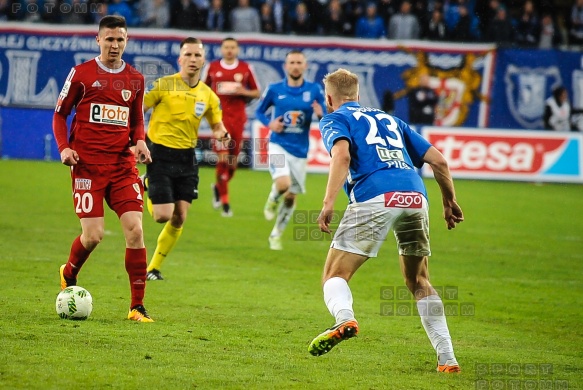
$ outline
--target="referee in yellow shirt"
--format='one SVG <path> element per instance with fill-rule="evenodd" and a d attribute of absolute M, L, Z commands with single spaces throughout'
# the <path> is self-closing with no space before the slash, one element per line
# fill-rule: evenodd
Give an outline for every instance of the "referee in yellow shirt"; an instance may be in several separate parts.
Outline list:
<path fill-rule="evenodd" d="M 178 73 L 160 78 L 154 84 L 152 88 L 144 97 L 144 113 L 153 108 L 147 134 L 147 142 L 152 158 L 152 163 L 147 165 L 146 172 L 148 195 L 148 208 L 156 222 L 166 223 L 157 240 L 157 246 L 147 269 L 147 280 L 162 280 L 161 265 L 180 237 L 187 214 L 193 199 L 198 198 L 198 167 L 194 151 L 198 136 L 198 130 L 202 119 L 206 118 L 211 127 L 214 137 L 227 143 L 229 135 L 222 121 L 222 112 L 218 96 L 205 84 L 200 81 L 200 73 L 204 65 L 205 51 L 201 40 L 190 37 L 181 42 L 178 62 L 180 69 Z"/>

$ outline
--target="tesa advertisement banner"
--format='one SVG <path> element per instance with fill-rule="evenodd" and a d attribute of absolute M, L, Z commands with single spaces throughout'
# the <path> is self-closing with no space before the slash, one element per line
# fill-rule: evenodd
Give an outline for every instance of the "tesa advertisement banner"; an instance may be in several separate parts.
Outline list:
<path fill-rule="evenodd" d="M 545 182 L 562 182 L 583 183 L 583 134 L 579 133 L 514 130 L 486 130 L 471 128 L 423 127 L 422 133 L 434 146 L 444 154 L 454 178 L 522 181 Z M 422 170 L 423 176 L 433 176 L 431 169 L 425 164 Z"/>

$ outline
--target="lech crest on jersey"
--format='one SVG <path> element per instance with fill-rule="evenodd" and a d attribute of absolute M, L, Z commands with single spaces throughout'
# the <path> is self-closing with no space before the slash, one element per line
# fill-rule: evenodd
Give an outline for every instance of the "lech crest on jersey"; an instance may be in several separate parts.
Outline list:
<path fill-rule="evenodd" d="M 130 99 L 131 95 L 131 91 L 124 89 L 122 89 L 121 92 L 123 100 L 127 102 Z"/>

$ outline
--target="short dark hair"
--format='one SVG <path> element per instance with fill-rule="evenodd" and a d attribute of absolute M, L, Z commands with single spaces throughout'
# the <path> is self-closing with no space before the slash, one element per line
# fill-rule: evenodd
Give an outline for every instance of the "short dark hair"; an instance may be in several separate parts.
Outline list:
<path fill-rule="evenodd" d="M 184 39 L 183 39 L 180 44 L 180 48 L 181 48 L 186 44 L 201 44 L 202 46 L 203 42 L 200 39 L 192 37 L 188 37 Z"/>
<path fill-rule="evenodd" d="M 289 51 L 286 55 L 286 60 L 288 56 L 292 54 L 300 54 L 305 56 L 305 55 L 301 50 L 297 49 L 293 49 Z"/>
<path fill-rule="evenodd" d="M 125 19 L 123 16 L 115 15 L 106 15 L 100 20 L 99 25 L 99 31 L 104 28 L 123 28 L 127 30 L 127 24 Z"/>
<path fill-rule="evenodd" d="M 234 37 L 227 37 L 223 39 L 221 43 L 227 42 L 230 41 L 234 42 L 238 44 L 237 38 L 236 40 Z"/>

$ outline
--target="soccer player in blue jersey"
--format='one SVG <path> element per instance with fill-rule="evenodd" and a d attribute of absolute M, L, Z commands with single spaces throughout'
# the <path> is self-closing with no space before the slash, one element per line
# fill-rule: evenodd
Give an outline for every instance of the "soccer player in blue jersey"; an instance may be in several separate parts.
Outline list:
<path fill-rule="evenodd" d="M 446 160 L 439 151 L 402 121 L 376 108 L 364 107 L 358 103 L 358 77 L 342 68 L 324 77 L 326 101 L 328 113 L 320 122 L 320 128 L 325 145 L 332 157 L 328 182 L 318 223 L 321 231 L 329 233 L 335 200 L 343 185 L 350 201 L 333 239 L 324 267 L 323 282 L 324 301 L 331 314 L 335 317 L 335 325 L 317 336 L 307 348 L 311 354 L 317 356 L 327 353 L 341 341 L 355 336 L 358 332 L 358 325 L 353 312 L 351 291 L 347 283 L 360 266 L 368 259 L 376 256 L 390 229 L 394 232 L 398 247 L 401 268 L 407 287 L 415 297 L 422 324 L 437 354 L 437 370 L 441 372 L 460 372 L 460 367 L 455 357 L 441 299 L 429 282 L 428 259 L 430 255 L 427 190 L 415 169 L 427 162 L 431 167 L 442 194 L 443 215 L 448 229 L 463 221 L 463 213 L 457 202 L 452 178 Z"/>
<path fill-rule="evenodd" d="M 270 129 L 269 144 L 269 168 L 273 181 L 272 188 L 264 208 L 264 215 L 267 220 L 277 219 L 269 238 L 269 243 L 272 250 L 282 250 L 281 237 L 293 213 L 295 206 L 296 195 L 305 192 L 305 185 L 307 162 L 307 157 L 309 146 L 309 131 L 313 113 L 319 118 L 323 117 L 324 98 L 322 89 L 318 84 L 306 81 L 303 77 L 308 65 L 305 56 L 301 51 L 293 50 L 287 54 L 284 67 L 286 72 L 286 78 L 279 82 L 271 84 L 264 92 L 256 111 L 256 117 L 266 126 Z M 267 115 L 269 108 L 271 113 Z"/>

